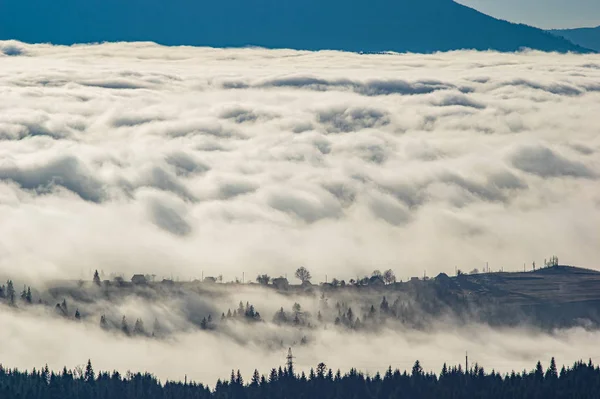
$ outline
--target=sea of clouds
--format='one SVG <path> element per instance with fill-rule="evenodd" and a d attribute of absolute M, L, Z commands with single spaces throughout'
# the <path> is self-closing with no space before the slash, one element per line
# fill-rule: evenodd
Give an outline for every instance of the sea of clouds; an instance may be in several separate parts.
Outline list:
<path fill-rule="evenodd" d="M 492 269 L 517 270 L 556 254 L 562 263 L 598 268 L 600 233 L 600 57 L 596 55 L 563 55 L 532 52 L 509 54 L 464 51 L 429 55 L 403 54 L 360 55 L 350 53 L 252 49 L 170 48 L 148 43 L 119 43 L 65 47 L 0 41 L 0 275 L 32 283 L 58 279 L 91 279 L 91 270 L 122 274 L 145 273 L 189 279 L 222 274 L 225 280 L 252 279 L 259 273 L 291 276 L 298 266 L 307 266 L 316 280 L 357 278 L 375 269 L 394 269 L 399 279 L 482 267 L 487 261 Z M 27 368 L 49 362 L 55 369 L 94 359 L 101 368 L 146 369 L 164 378 L 182 378 L 183 372 L 209 383 L 235 366 L 245 372 L 281 364 L 284 353 L 262 353 L 250 344 L 225 342 L 213 334 L 196 331 L 167 342 L 108 338 L 96 325 L 78 325 L 41 314 L 3 311 L 1 338 L 15 343 L 1 353 L 5 362 Z M 304 369 L 322 360 L 334 367 L 384 370 L 389 363 L 406 369 L 418 357 L 430 368 L 462 361 L 465 349 L 474 349 L 485 366 L 506 370 L 533 365 L 533 361 L 555 353 L 562 362 L 589 356 L 589 342 L 597 342 L 597 333 L 576 330 L 549 336 L 519 330 L 495 331 L 481 327 L 425 334 L 386 332 L 375 337 L 322 331 L 316 343 L 298 355 Z M 39 334 L 41 324 L 53 334 Z"/>
<path fill-rule="evenodd" d="M 93 269 L 130 274 L 135 272 L 187 278 L 223 274 L 225 279 L 267 273 L 280 276 L 304 264 L 320 282 L 326 275 L 348 279 L 375 269 L 394 268 L 399 278 L 480 267 L 488 261 L 491 268 L 517 269 L 555 254 L 564 263 L 595 268 L 600 254 L 600 137 L 597 117 L 600 110 L 600 58 L 596 55 L 563 55 L 529 52 L 518 54 L 462 52 L 428 55 L 362 55 L 349 53 L 251 49 L 169 48 L 147 43 L 122 43 L 66 47 L 0 41 L 0 272 L 31 278 L 87 277 Z"/>

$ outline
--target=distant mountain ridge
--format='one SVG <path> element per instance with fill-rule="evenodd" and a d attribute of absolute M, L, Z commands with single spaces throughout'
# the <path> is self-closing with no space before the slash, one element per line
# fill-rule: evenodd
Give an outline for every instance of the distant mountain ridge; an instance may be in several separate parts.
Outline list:
<path fill-rule="evenodd" d="M 587 48 L 600 52 L 600 26 L 593 28 L 578 28 L 574 29 L 554 30 L 549 31 L 557 36 L 563 37 L 574 43 Z"/>
<path fill-rule="evenodd" d="M 339 0 L 172 0 L 22 0 L 0 3 L 0 39 L 12 39 L 28 42 L 49 42 L 57 44 L 67 44 L 112 41 L 153 41 L 161 44 L 221 47 L 238 47 L 250 45 L 271 48 L 286 48 L 312 50 L 329 49 L 351 51 L 377 52 L 388 51 L 425 53 L 463 49 L 513 51 L 525 48 L 563 52 L 589 52 L 584 48 L 537 28 L 496 19 L 450 0 L 358 0 L 351 2 Z"/>

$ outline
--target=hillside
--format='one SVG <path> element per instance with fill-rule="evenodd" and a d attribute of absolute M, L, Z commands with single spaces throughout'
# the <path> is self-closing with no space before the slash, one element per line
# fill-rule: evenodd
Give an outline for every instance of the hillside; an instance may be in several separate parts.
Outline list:
<path fill-rule="evenodd" d="M 579 28 L 575 29 L 555 30 L 551 30 L 550 32 L 560 37 L 563 37 L 576 44 L 596 51 L 600 51 L 600 26 L 593 28 Z"/>
<path fill-rule="evenodd" d="M 567 266 L 559 266 L 540 269 L 534 272 L 518 273 L 498 273 L 471 275 L 465 275 L 455 279 L 458 289 L 467 294 L 497 298 L 507 304 L 529 305 L 546 304 L 560 304 L 591 301 L 600 301 L 600 273 L 596 271 Z"/>
<path fill-rule="evenodd" d="M 255 46 L 314 50 L 325 49 L 372 52 L 388 51 L 425 53 L 461 49 L 515 51 L 524 47 L 548 51 L 565 51 L 586 52 L 584 48 L 539 29 L 498 20 L 450 0 L 379 0 L 348 2 L 340 0 L 252 0 L 227 0 L 215 2 L 184 0 L 163 1 L 159 0 L 64 0 L 59 2 L 51 0 L 24 0 L 12 2 L 3 2 L 0 6 L 0 39 L 12 39 L 28 42 L 48 42 L 59 44 L 112 41 L 152 41 L 168 45 L 186 45 L 224 47 Z"/>
<path fill-rule="evenodd" d="M 498 326 L 532 326 L 548 330 L 577 326 L 600 330 L 600 272 L 567 266 L 556 266 L 523 273 L 485 273 L 450 277 L 442 273 L 435 278 L 385 284 L 380 277 L 366 277 L 357 281 L 331 283 L 290 285 L 284 277 L 265 282 L 245 284 L 237 282 L 219 283 L 212 279 L 178 282 L 170 280 L 156 281 L 137 274 L 129 281 L 120 277 L 102 281 L 96 276 L 93 282 L 55 281 L 42 290 L 26 288 L 19 296 L 9 280 L 6 286 L 0 286 L 0 302 L 23 309 L 54 308 L 58 317 L 74 320 L 85 320 L 106 330 L 119 331 L 131 336 L 164 337 L 179 331 L 212 330 L 225 337 L 235 337 L 231 322 L 244 322 L 256 328 L 272 328 L 275 336 L 263 344 L 279 346 L 282 340 L 309 342 L 316 330 L 334 327 L 344 330 L 380 331 L 384 326 L 422 330 L 435 327 L 438 320 L 460 324 L 472 322 Z M 156 319 L 151 329 L 145 328 L 140 315 L 145 315 L 147 323 Z M 286 327 L 296 327 L 296 335 L 288 337 Z M 127 306 L 129 313 L 122 313 L 123 305 L 133 303 L 135 307 Z M 168 315 L 159 309 L 169 309 Z"/>

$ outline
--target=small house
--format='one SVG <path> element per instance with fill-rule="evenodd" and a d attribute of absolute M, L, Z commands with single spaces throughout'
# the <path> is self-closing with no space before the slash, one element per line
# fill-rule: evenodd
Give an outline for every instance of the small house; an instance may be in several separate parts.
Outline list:
<path fill-rule="evenodd" d="M 140 274 L 136 274 L 131 278 L 131 282 L 134 284 L 139 285 L 143 285 L 148 283 L 147 279 L 144 275 Z"/>
<path fill-rule="evenodd" d="M 369 286 L 384 286 L 385 284 L 385 283 L 382 277 L 377 275 L 369 278 L 369 283 L 368 281 Z"/>
<path fill-rule="evenodd" d="M 276 278 L 272 279 L 272 283 L 275 288 L 282 290 L 287 290 L 289 287 L 289 283 L 287 279 L 288 278 L 280 277 L 278 278 Z"/>

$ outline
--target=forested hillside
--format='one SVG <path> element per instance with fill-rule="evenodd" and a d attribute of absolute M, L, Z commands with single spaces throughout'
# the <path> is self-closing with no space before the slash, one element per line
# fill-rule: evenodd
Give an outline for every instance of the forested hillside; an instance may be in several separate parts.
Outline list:
<path fill-rule="evenodd" d="M 371 276 L 313 284 L 309 270 L 301 266 L 295 274 L 301 284 L 293 285 L 284 277 L 272 278 L 265 274 L 257 276 L 255 282 L 223 281 L 218 278 L 181 282 L 170 280 L 154 281 L 154 276 L 134 275 L 129 282 L 120 276 L 102 280 L 97 270 L 91 280 L 57 282 L 39 289 L 25 285 L 18 291 L 12 279 L 0 286 L 0 303 L 17 312 L 28 311 L 39 317 L 51 317 L 104 330 L 109 335 L 136 338 L 164 339 L 178 333 L 200 330 L 231 340 L 252 343 L 273 350 L 316 342 L 324 330 L 373 334 L 389 330 L 438 331 L 440 324 L 458 326 L 470 323 L 495 327 L 529 327 L 550 332 L 556 329 L 578 327 L 596 331 L 600 325 L 600 273 L 590 270 L 558 265 L 557 257 L 552 257 L 545 266 L 529 272 L 514 273 L 472 271 L 468 275 L 459 270 L 454 278 L 442 273 L 434 278 L 413 278 L 405 282 L 397 281 L 393 271 L 374 271 Z M 240 334 L 241 329 L 255 331 L 256 335 Z"/>
<path fill-rule="evenodd" d="M 379 0 L 346 2 L 339 0 L 306 0 L 302 1 L 246 0 L 202 1 L 178 0 L 168 2 L 153 0 L 131 0 L 127 1 L 105 0 L 65 0 L 58 2 L 50 0 L 26 0 L 0 3 L 0 39 L 13 39 L 28 42 L 47 42 L 62 44 L 114 41 L 152 41 L 169 45 L 187 45 L 221 47 L 258 46 L 270 48 L 288 48 L 308 50 L 326 49 L 369 52 L 393 51 L 426 53 L 462 49 L 517 51 L 523 48 L 564 52 L 587 52 L 584 48 L 537 28 L 496 19 L 450 0 L 403 0 L 393 1 Z"/>

